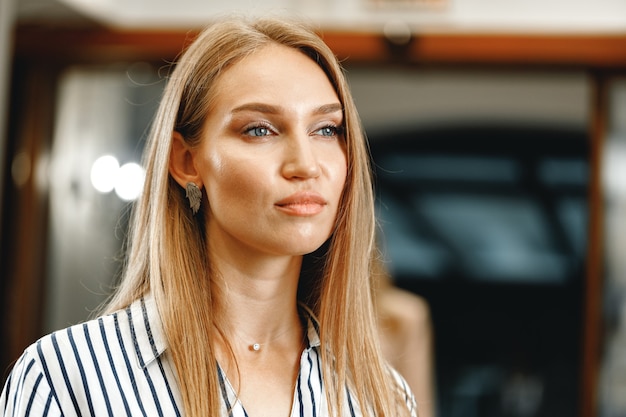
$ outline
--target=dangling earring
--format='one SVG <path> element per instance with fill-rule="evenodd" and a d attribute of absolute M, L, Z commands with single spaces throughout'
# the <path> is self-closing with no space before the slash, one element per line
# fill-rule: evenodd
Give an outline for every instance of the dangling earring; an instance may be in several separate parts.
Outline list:
<path fill-rule="evenodd" d="M 201 203 L 202 193 L 198 186 L 192 182 L 188 182 L 186 185 L 186 197 L 188 198 L 191 210 L 194 215 L 198 212 Z"/>

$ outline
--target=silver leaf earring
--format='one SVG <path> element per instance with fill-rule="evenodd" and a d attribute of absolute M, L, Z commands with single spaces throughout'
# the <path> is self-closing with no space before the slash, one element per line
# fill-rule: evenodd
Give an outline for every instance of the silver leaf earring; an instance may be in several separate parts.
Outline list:
<path fill-rule="evenodd" d="M 190 207 L 194 216 L 198 212 L 201 203 L 202 193 L 198 186 L 192 182 L 188 182 L 186 185 L 186 196 L 189 201 Z"/>

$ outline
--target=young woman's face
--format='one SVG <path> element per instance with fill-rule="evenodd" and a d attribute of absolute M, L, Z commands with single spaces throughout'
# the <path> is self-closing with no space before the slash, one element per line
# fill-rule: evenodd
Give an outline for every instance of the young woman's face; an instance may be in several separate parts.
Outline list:
<path fill-rule="evenodd" d="M 211 248 L 228 248 L 248 254 L 259 253 L 274 255 L 301 255 L 314 251 L 329 237 L 334 226 L 347 172 L 347 164 L 343 131 L 343 111 L 336 93 L 322 69 L 309 58 L 300 52 L 284 46 L 268 45 L 248 56 L 223 72 L 217 81 L 216 96 L 206 123 L 202 143 L 193 155 L 209 200 L 209 238 Z"/>

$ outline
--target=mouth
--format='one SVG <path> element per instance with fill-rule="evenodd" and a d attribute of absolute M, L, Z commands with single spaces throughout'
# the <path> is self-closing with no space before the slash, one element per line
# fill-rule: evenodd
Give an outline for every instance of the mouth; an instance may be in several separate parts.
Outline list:
<path fill-rule="evenodd" d="M 306 217 L 315 215 L 321 212 L 328 203 L 321 195 L 311 192 L 298 192 L 275 203 L 275 206 L 282 212 L 290 215 Z"/>

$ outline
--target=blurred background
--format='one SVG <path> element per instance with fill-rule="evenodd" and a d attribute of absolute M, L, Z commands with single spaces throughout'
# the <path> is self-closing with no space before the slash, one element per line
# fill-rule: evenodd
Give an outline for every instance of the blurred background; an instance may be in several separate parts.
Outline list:
<path fill-rule="evenodd" d="M 626 181 L 626 0 L 279 0 L 218 2 L 214 0 L 0 0 L 0 333 L 0 383 L 21 351 L 43 334 L 87 319 L 116 284 L 129 207 L 141 190 L 143 175 L 140 159 L 145 137 L 172 62 L 197 31 L 219 16 L 233 12 L 294 15 L 309 20 L 343 62 L 370 142 L 374 163 L 381 246 L 393 283 L 426 302 L 432 331 L 436 415 L 440 417 L 626 416 Z"/>

